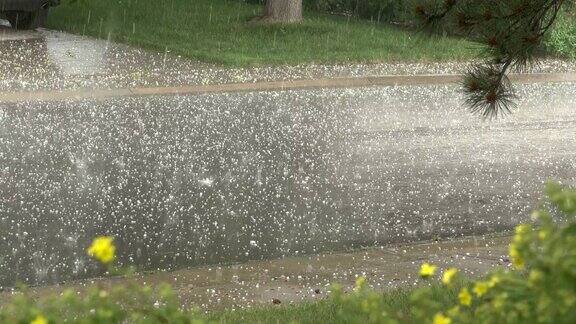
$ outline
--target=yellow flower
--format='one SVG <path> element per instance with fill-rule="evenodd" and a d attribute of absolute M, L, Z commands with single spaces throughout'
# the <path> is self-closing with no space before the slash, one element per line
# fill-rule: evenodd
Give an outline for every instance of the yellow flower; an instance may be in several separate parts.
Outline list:
<path fill-rule="evenodd" d="M 484 295 L 485 295 L 489 288 L 488 284 L 486 282 L 478 281 L 480 282 L 476 282 L 473 289 L 474 293 L 479 297 L 481 297 Z"/>
<path fill-rule="evenodd" d="M 501 280 L 499 276 L 497 275 L 493 275 L 488 282 L 488 287 L 490 288 L 494 288 Z"/>
<path fill-rule="evenodd" d="M 452 320 L 448 317 L 442 314 L 443 313 L 438 313 L 434 316 L 433 320 L 433 324 L 451 324 L 452 322 Z"/>
<path fill-rule="evenodd" d="M 98 260 L 103 264 L 107 264 L 111 262 L 115 259 L 115 251 L 116 249 L 113 243 L 113 238 L 108 236 L 102 236 L 95 238 L 88 250 L 88 255 Z"/>
<path fill-rule="evenodd" d="M 460 304 L 464 305 L 465 306 L 470 306 L 472 302 L 472 296 L 467 288 L 463 288 L 460 292 L 458 296 L 458 297 Z"/>
<path fill-rule="evenodd" d="M 517 243 L 521 243 L 526 241 L 527 237 L 526 236 L 531 233 L 532 229 L 531 225 L 525 224 L 521 224 L 515 227 L 515 235 L 513 239 L 513 242 Z"/>
<path fill-rule="evenodd" d="M 532 228 L 530 225 L 526 224 L 521 224 L 517 226 L 516 225 L 515 231 L 516 235 L 520 237 L 521 238 L 526 234 L 530 232 Z"/>
<path fill-rule="evenodd" d="M 538 238 L 542 241 L 546 240 L 549 236 L 551 231 L 543 229 L 538 232 Z"/>
<path fill-rule="evenodd" d="M 515 268 L 519 270 L 524 268 L 525 264 L 525 262 L 518 249 L 515 244 L 511 244 L 510 246 L 509 253 L 512 263 L 513 264 Z"/>
<path fill-rule="evenodd" d="M 454 278 L 458 273 L 458 269 L 454 268 L 450 268 L 443 272 L 442 281 L 445 285 L 450 285 L 452 282 Z"/>
<path fill-rule="evenodd" d="M 42 315 L 38 315 L 35 319 L 30 322 L 30 324 L 48 324 L 48 320 L 43 316 Z"/>
<path fill-rule="evenodd" d="M 419 273 L 421 277 L 426 279 L 435 275 L 437 268 L 437 266 L 429 264 L 430 263 L 425 263 L 421 265 L 420 273 Z"/>
<path fill-rule="evenodd" d="M 356 290 L 362 290 L 366 285 L 366 278 L 363 276 L 361 276 L 356 279 L 356 281 L 355 286 Z"/>

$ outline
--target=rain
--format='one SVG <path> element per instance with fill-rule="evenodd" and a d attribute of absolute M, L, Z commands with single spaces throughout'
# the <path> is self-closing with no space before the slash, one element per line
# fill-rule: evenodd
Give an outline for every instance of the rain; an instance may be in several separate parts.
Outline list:
<path fill-rule="evenodd" d="M 166 95 L 126 96 L 98 99 L 68 97 L 61 100 L 1 100 L 4 94 L 149 87 L 166 87 L 402 74 L 414 75 L 455 74 L 466 67 L 461 63 L 340 64 L 226 69 L 215 65 L 192 62 L 166 51 L 155 53 L 106 41 L 47 30 L 20 33 L 3 27 L 0 31 L 0 256 L 0 290 L 11 291 L 19 283 L 50 291 L 56 284 L 103 282 L 104 270 L 86 254 L 86 248 L 97 235 L 114 236 L 120 265 L 138 267 L 144 281 L 168 281 L 178 288 L 186 303 L 194 303 L 203 308 L 250 307 L 260 302 L 289 302 L 324 298 L 333 282 L 352 282 L 359 276 L 370 277 L 375 288 L 386 289 L 415 284 L 415 271 L 424 256 L 440 265 L 451 259 L 472 275 L 510 264 L 500 236 L 528 218 L 532 209 L 541 200 L 543 184 L 549 179 L 574 184 L 576 171 L 576 85 L 570 82 L 517 84 L 518 105 L 513 114 L 489 122 L 468 114 L 457 84 L 323 88 Z M 576 70 L 574 64 L 549 58 L 533 68 L 533 73 L 567 73 Z"/>

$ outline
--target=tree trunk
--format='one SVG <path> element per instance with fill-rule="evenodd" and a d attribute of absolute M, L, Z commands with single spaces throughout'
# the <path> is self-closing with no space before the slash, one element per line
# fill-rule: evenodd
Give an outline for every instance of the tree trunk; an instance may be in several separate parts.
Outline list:
<path fill-rule="evenodd" d="M 264 15 L 262 19 L 268 22 L 290 23 L 302 21 L 302 0 L 267 0 L 266 2 Z"/>

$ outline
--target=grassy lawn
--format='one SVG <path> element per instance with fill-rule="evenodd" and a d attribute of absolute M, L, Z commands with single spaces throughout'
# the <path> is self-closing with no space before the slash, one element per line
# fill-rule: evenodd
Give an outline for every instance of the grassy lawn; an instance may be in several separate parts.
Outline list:
<path fill-rule="evenodd" d="M 385 25 L 309 12 L 305 12 L 305 22 L 294 26 L 265 26 L 250 24 L 249 20 L 261 11 L 260 6 L 247 4 L 237 0 L 81 0 L 70 3 L 66 2 L 52 10 L 48 23 L 48 28 L 114 40 L 163 52 L 167 49 L 171 53 L 198 60 L 232 66 L 250 66 L 292 64 L 316 62 L 368 62 L 464 60 L 472 58 L 478 51 L 472 44 L 464 40 L 445 37 L 431 37 Z"/>
<path fill-rule="evenodd" d="M 229 311 L 221 313 L 215 313 L 206 317 L 209 322 L 227 323 L 288 323 L 292 322 L 301 324 L 316 323 L 339 323 L 336 315 L 338 311 L 338 305 L 330 300 L 324 300 L 314 303 L 308 303 L 286 306 L 273 306 L 248 310 Z"/>
<path fill-rule="evenodd" d="M 330 298 L 324 300 L 284 306 L 280 305 L 257 308 L 253 309 L 222 312 L 217 312 L 207 316 L 207 320 L 211 322 L 224 323 L 297 323 L 301 324 L 324 323 L 340 324 L 353 323 L 370 323 L 370 317 L 359 308 L 354 312 Z M 402 323 L 418 323 L 413 317 L 412 303 L 411 299 L 415 288 L 404 288 L 381 294 L 382 302 L 379 307 Z M 460 282 L 455 289 L 450 289 L 438 284 L 431 285 L 432 298 L 444 308 L 449 308 L 453 306 L 458 292 L 463 282 Z"/>
<path fill-rule="evenodd" d="M 303 324 L 322 323 L 350 323 L 350 319 L 355 319 L 353 323 L 359 323 L 369 320 L 358 314 L 347 314 L 352 316 L 343 318 L 337 314 L 341 308 L 339 304 L 330 299 L 315 302 L 311 302 L 293 305 L 283 306 L 272 306 L 245 310 L 229 311 L 210 315 L 207 319 L 212 322 L 227 323 L 295 323 Z M 409 318 L 410 310 L 409 302 L 410 294 L 410 290 L 398 290 L 383 295 L 386 302 L 389 306 L 388 310 L 392 310 Z"/>

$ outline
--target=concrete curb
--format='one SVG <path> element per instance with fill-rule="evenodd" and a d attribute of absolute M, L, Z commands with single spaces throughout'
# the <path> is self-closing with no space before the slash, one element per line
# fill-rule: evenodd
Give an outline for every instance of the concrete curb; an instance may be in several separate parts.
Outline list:
<path fill-rule="evenodd" d="M 252 92 L 267 91 L 276 91 L 314 89 L 345 88 L 352 88 L 382 86 L 405 86 L 455 84 L 461 80 L 462 75 L 391 75 L 387 76 L 361 77 L 348 77 L 325 79 L 278 81 L 270 81 L 250 83 L 219 84 L 209 85 L 191 85 L 160 87 L 147 87 L 108 89 L 53 90 L 22 92 L 0 92 L 0 103 L 14 103 L 36 101 L 57 101 L 90 99 L 97 100 L 119 97 L 161 95 L 194 95 L 214 93 Z M 513 74 L 509 77 L 513 82 L 526 84 L 535 83 L 553 83 L 576 82 L 576 73 L 536 73 L 534 74 Z"/>

